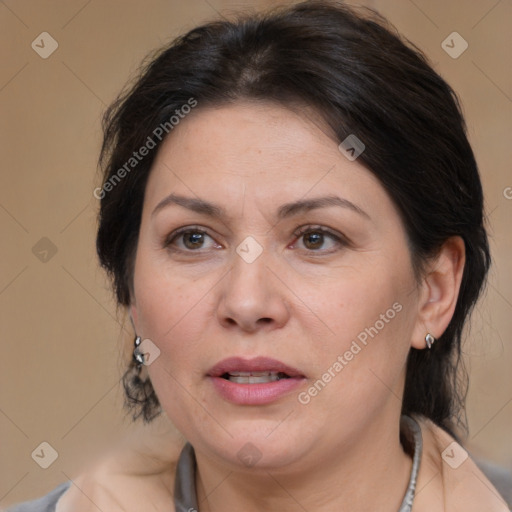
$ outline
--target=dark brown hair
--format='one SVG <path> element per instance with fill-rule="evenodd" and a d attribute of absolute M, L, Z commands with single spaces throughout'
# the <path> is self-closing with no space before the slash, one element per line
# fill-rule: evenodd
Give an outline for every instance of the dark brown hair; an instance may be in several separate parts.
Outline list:
<path fill-rule="evenodd" d="M 324 1 L 310 1 L 262 14 L 245 15 L 232 21 L 215 21 L 193 29 L 160 51 L 142 70 L 137 80 L 107 111 L 104 118 L 104 141 L 100 161 L 104 170 L 104 184 L 110 183 L 138 149 L 155 137 L 155 128 L 167 124 L 171 138 L 170 117 L 193 97 L 198 107 L 230 103 L 244 99 L 272 101 L 288 106 L 304 104 L 317 112 L 340 142 L 353 133 L 367 146 L 359 159 L 380 181 L 400 211 L 407 233 L 414 266 L 419 277 L 425 262 L 435 254 L 449 237 L 460 235 L 465 242 L 466 260 L 459 297 L 453 317 L 447 329 L 430 350 L 411 349 L 408 360 L 402 413 L 424 415 L 453 434 L 456 424 L 465 425 L 461 417 L 467 386 L 467 377 L 461 366 L 461 336 L 465 321 L 480 294 L 490 262 L 488 243 L 484 227 L 482 189 L 476 163 L 465 132 L 465 125 L 458 101 L 452 89 L 431 67 L 421 52 L 398 36 L 385 20 L 372 11 L 366 10 L 362 14 L 346 6 Z M 154 140 L 156 147 L 107 191 L 102 188 L 97 247 L 101 263 L 111 276 L 119 305 L 130 304 L 133 261 L 138 238 L 145 187 L 152 163 L 161 141 Z M 143 383 L 131 364 L 124 380 L 129 405 L 135 406 L 134 418 L 140 415 L 148 422 L 157 412 L 159 404 L 149 381 Z"/>

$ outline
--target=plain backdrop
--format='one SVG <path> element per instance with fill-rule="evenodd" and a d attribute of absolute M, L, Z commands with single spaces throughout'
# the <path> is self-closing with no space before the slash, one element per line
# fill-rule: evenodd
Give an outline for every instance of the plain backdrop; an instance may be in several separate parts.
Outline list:
<path fill-rule="evenodd" d="M 92 192 L 100 182 L 96 164 L 100 141 L 100 115 L 136 70 L 143 57 L 172 38 L 206 20 L 235 11 L 275 5 L 283 2 L 208 0 L 167 1 L 71 0 L 6 0 L 0 2 L 0 36 L 2 52 L 0 71 L 1 178 L 0 195 L 0 224 L 2 232 L 0 280 L 1 341 L 0 380 L 0 507 L 41 495 L 78 473 L 83 464 L 128 429 L 130 422 L 123 418 L 120 378 L 123 367 L 123 355 L 132 345 L 131 328 L 114 304 L 107 280 L 98 266 L 95 253 L 95 232 L 98 203 Z M 512 4 L 509 0 L 377 0 L 361 3 L 375 7 L 428 56 L 435 67 L 460 95 L 484 185 L 494 263 L 484 300 L 478 306 L 463 349 L 471 377 L 467 409 L 470 431 L 467 446 L 472 451 L 512 470 L 512 346 L 510 338 L 512 311 L 512 196 L 511 149 L 512 89 L 510 64 Z M 469 46 L 457 59 L 447 53 L 441 44 L 456 31 Z M 36 461 L 41 449 L 58 455 L 54 463 L 44 470 Z M 59 47 L 45 59 L 40 54 L 51 50 L 51 43 Z M 33 47 L 43 36 L 48 44 Z"/>

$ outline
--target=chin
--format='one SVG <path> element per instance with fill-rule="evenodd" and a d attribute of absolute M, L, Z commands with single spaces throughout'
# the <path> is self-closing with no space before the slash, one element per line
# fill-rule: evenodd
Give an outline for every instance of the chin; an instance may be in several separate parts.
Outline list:
<path fill-rule="evenodd" d="M 254 472 L 260 470 L 277 470 L 292 465 L 306 455 L 314 443 L 312 439 L 306 439 L 304 435 L 309 429 L 301 429 L 295 432 L 287 425 L 281 424 L 276 429 L 276 422 L 272 422 L 271 428 L 268 421 L 259 422 L 254 420 L 246 422 L 240 421 L 233 425 L 226 424 L 226 429 L 232 436 L 221 434 L 217 436 L 205 436 L 201 433 L 196 433 L 190 441 L 197 451 L 204 451 L 210 453 L 222 464 L 228 465 L 235 471 L 246 470 Z"/>

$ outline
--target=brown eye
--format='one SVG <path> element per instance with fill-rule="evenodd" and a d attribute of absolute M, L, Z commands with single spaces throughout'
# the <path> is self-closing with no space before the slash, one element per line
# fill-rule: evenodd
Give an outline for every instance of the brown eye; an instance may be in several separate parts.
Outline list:
<path fill-rule="evenodd" d="M 304 244 L 307 248 L 311 250 L 321 248 L 324 242 L 324 237 L 323 233 L 315 232 L 310 232 L 303 235 Z"/>
<path fill-rule="evenodd" d="M 336 234 L 322 227 L 306 226 L 294 234 L 302 243 L 305 249 L 309 251 L 321 253 L 325 252 L 328 253 L 342 246 L 347 246 L 348 244 L 347 240 L 341 235 Z M 330 239 L 330 246 L 324 247 Z"/>
<path fill-rule="evenodd" d="M 200 249 L 208 249 L 206 242 L 207 239 L 212 240 L 210 248 L 217 245 L 213 243 L 213 240 L 204 230 L 187 227 L 176 231 L 169 236 L 164 243 L 164 247 L 172 251 L 191 252 L 199 252 Z"/>
<path fill-rule="evenodd" d="M 189 249 L 196 249 L 201 247 L 204 242 L 204 237 L 205 233 L 196 231 L 187 231 L 182 234 L 184 245 Z"/>

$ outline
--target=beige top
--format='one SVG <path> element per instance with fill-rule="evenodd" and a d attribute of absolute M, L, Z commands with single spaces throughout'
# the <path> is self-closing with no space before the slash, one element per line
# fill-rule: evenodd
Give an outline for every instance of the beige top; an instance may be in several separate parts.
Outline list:
<path fill-rule="evenodd" d="M 138 450 L 134 450 L 129 440 L 79 476 L 73 479 L 73 483 L 58 501 L 56 512 L 95 512 L 99 509 L 111 512 L 144 511 L 174 512 L 172 493 L 174 486 L 176 464 L 186 441 L 178 434 L 160 430 L 144 436 L 146 445 L 141 447 L 140 436 L 137 441 Z M 421 428 L 423 440 L 423 451 L 412 512 L 509 512 L 509 508 L 494 487 L 462 448 L 451 436 L 428 420 L 416 418 Z"/>

